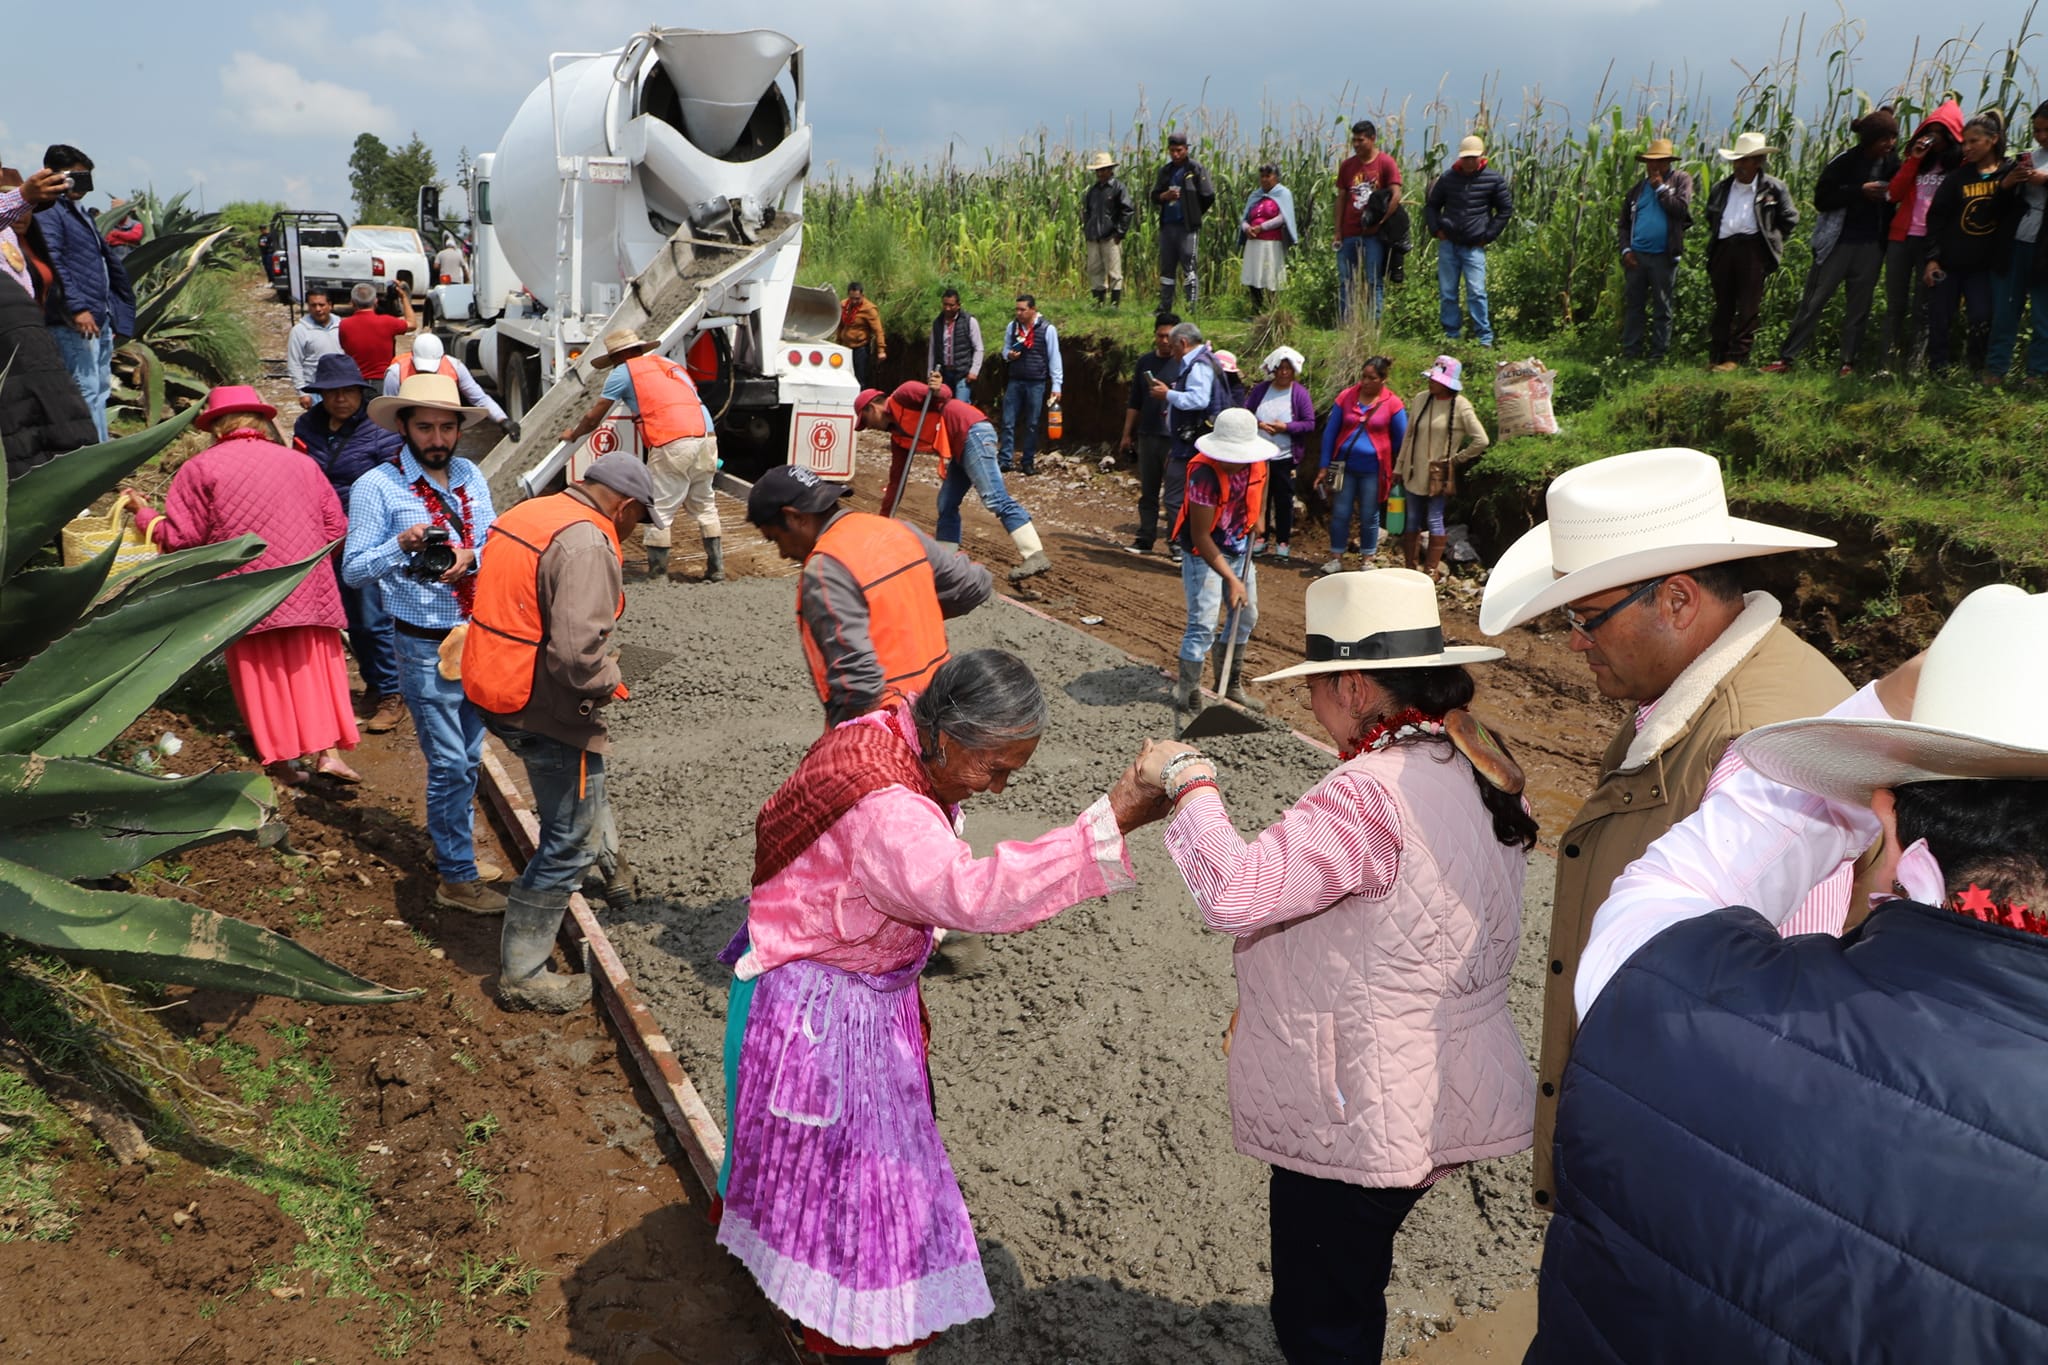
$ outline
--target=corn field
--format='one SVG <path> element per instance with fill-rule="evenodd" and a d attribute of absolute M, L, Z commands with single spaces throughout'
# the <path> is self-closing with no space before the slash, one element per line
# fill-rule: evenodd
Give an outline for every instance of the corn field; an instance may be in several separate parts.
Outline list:
<path fill-rule="evenodd" d="M 1635 156 L 1654 137 L 1669 137 L 1698 183 L 1698 204 L 1727 168 L 1713 153 L 1741 131 L 1762 131 L 1780 151 L 1769 166 L 1805 204 L 1825 162 L 1853 142 L 1847 125 L 1871 107 L 1889 103 L 1907 132 L 1942 99 L 1956 97 L 1968 112 L 1998 108 L 2022 139 L 2034 104 L 2047 95 L 2023 53 L 2035 39 L 2036 0 L 2031 0 L 2011 38 L 1996 45 L 1975 30 L 1913 52 L 1903 71 L 1867 74 L 1859 57 L 1866 25 L 1846 17 L 1809 41 L 1804 19 L 1788 20 L 1776 52 L 1751 71 L 1729 109 L 1718 112 L 1699 88 L 1610 70 L 1583 121 L 1535 87 L 1513 104 L 1496 75 L 1463 104 L 1441 88 L 1426 97 L 1390 92 L 1322 111 L 1265 109 L 1255 129 L 1232 112 L 1170 104 L 1155 114 L 1142 90 L 1138 113 L 1113 146 L 1073 145 L 1041 130 L 1011 151 L 985 150 L 978 165 L 947 154 L 934 164 L 879 164 L 866 177 L 834 176 L 813 184 L 807 194 L 809 273 L 838 281 L 860 277 L 886 310 L 896 297 L 916 298 L 906 315 L 927 316 L 942 285 L 1077 295 L 1084 287 L 1079 211 L 1089 152 L 1110 149 L 1141 214 L 1124 248 L 1127 291 L 1142 305 L 1157 289 L 1156 217 L 1149 211 L 1149 188 L 1169 134 L 1181 131 L 1216 183 L 1217 203 L 1202 232 L 1201 285 L 1209 310 L 1247 312 L 1231 228 L 1263 162 L 1274 162 L 1293 191 L 1302 246 L 1290 254 L 1285 304 L 1303 322 L 1328 326 L 1335 318 L 1334 167 L 1348 153 L 1349 123 L 1368 116 L 1379 126 L 1379 145 L 1401 164 L 1415 226 L 1409 286 L 1389 290 L 1387 329 L 1420 335 L 1436 328 L 1433 255 L 1420 212 L 1425 188 L 1468 131 L 1484 135 L 1492 163 L 1512 180 L 1515 219 L 1492 253 L 1488 284 L 1496 327 L 1519 340 L 1617 323 L 1622 276 L 1614 235 L 1622 198 L 1641 173 Z M 1782 326 L 1797 299 L 1809 257 L 1802 232 L 1773 280 L 1765 314 Z M 1703 269 L 1682 272 L 1682 314 L 1704 319 L 1707 293 Z"/>

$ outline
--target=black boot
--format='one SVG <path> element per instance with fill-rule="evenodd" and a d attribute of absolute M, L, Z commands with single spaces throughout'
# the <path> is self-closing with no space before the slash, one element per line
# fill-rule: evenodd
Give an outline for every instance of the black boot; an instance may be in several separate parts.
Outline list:
<path fill-rule="evenodd" d="M 1097 288 L 1091 291 L 1093 299 L 1097 306 L 1101 306 L 1105 302 L 1106 290 Z"/>
<path fill-rule="evenodd" d="M 557 932 L 568 905 L 567 890 L 537 892 L 515 885 L 510 890 L 501 933 L 501 967 L 497 989 L 501 1008 L 509 1010 L 533 1010 L 546 1013 L 565 1013 L 590 1001 L 592 985 L 590 975 L 553 973 L 548 964 Z"/>
<path fill-rule="evenodd" d="M 1158 312 L 1167 312 L 1172 311 L 1174 302 L 1175 284 L 1170 280 L 1163 280 L 1160 288 L 1159 305 Z"/>
<path fill-rule="evenodd" d="M 1241 648 L 1232 660 L 1228 676 L 1224 674 L 1222 653 L 1216 655 L 1216 669 L 1218 676 L 1217 691 L 1229 701 L 1252 713 L 1263 713 L 1266 709 L 1264 704 L 1253 698 L 1244 690 L 1242 678 L 1245 662 Z"/>
<path fill-rule="evenodd" d="M 1119 309 L 1121 305 L 1122 289 L 1115 289 L 1110 292 L 1110 307 Z"/>
<path fill-rule="evenodd" d="M 722 582 L 726 580 L 721 537 L 709 537 L 704 540 L 706 556 L 706 570 L 702 581 L 710 583 Z"/>
<path fill-rule="evenodd" d="M 667 580 L 669 570 L 670 550 L 667 546 L 645 546 L 647 561 L 647 578 L 653 582 L 663 582 Z"/>

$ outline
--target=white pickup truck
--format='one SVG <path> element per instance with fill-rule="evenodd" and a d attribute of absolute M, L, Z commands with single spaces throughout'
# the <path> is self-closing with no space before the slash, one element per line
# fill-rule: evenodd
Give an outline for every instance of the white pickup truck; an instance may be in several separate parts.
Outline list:
<path fill-rule="evenodd" d="M 351 288 L 358 283 L 371 283 L 382 297 L 401 279 L 415 298 L 421 297 L 434 282 L 429 254 L 417 230 L 409 226 L 357 225 L 348 229 L 339 246 L 301 245 L 300 250 L 302 276 L 305 288 L 324 287 L 332 291 L 336 303 L 344 303 Z"/>

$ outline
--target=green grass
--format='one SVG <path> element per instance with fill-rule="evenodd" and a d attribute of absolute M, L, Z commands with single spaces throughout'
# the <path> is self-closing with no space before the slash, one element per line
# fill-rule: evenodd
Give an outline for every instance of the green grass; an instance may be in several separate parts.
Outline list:
<path fill-rule="evenodd" d="M 72 1204 L 56 1191 L 65 1163 L 56 1148 L 80 1131 L 40 1090 L 10 1070 L 0 1070 L 0 1122 L 10 1130 L 0 1141 L 0 1242 L 19 1240 L 65 1240 L 74 1229 Z"/>

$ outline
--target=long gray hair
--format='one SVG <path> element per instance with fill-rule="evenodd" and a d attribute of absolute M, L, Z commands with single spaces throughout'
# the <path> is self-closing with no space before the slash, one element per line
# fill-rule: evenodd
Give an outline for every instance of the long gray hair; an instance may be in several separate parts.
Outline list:
<path fill-rule="evenodd" d="M 1050 709 L 1036 678 L 1022 659 L 1000 649 L 979 649 L 955 656 L 940 667 L 910 708 L 924 757 L 936 756 L 941 733 L 968 750 L 989 750 L 1041 736 L 1045 728 Z"/>

